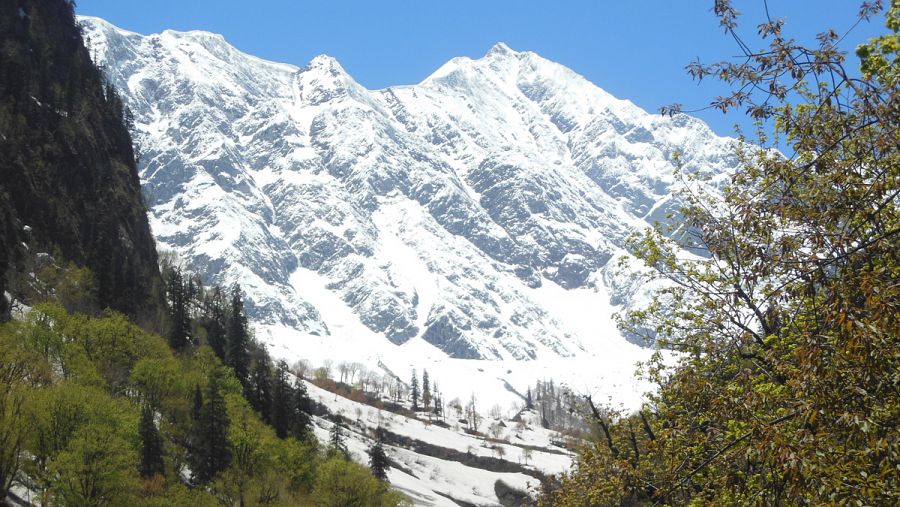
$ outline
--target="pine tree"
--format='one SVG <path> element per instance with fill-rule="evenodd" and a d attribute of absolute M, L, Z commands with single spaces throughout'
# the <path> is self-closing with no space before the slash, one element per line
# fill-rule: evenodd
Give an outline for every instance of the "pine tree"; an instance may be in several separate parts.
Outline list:
<path fill-rule="evenodd" d="M 432 414 L 438 417 L 442 415 L 442 398 L 436 382 L 435 383 L 433 389 L 433 401 Z"/>
<path fill-rule="evenodd" d="M 229 419 L 224 400 L 219 390 L 218 381 L 214 372 L 210 377 L 207 401 L 201 409 L 196 440 L 194 463 L 194 475 L 196 480 L 201 483 L 206 483 L 231 464 L 231 453 L 230 444 L 227 437 L 229 424 Z"/>
<path fill-rule="evenodd" d="M 293 400 L 292 409 L 293 420 L 291 424 L 291 434 L 299 440 L 306 440 L 310 433 L 312 421 L 310 416 L 311 410 L 311 403 L 304 382 L 297 376 L 293 392 Z"/>
<path fill-rule="evenodd" d="M 349 458 L 349 452 L 345 443 L 345 437 L 341 425 L 339 421 L 335 421 L 332 425 L 329 434 L 329 448 L 328 452 L 329 456 L 341 455 L 345 458 Z"/>
<path fill-rule="evenodd" d="M 249 358 L 248 347 L 250 339 L 240 286 L 236 284 L 232 289 L 231 302 L 231 310 L 228 320 L 226 335 L 227 352 L 226 356 L 227 364 L 234 370 L 235 376 L 246 386 L 249 372 Z"/>
<path fill-rule="evenodd" d="M 426 411 L 430 410 L 432 401 L 432 395 L 429 376 L 427 370 L 423 370 L 422 379 L 422 401 L 424 408 Z"/>
<path fill-rule="evenodd" d="M 531 411 L 534 407 L 532 396 L 532 394 L 530 386 L 529 386 L 527 391 L 525 408 Z"/>
<path fill-rule="evenodd" d="M 270 359 L 264 347 L 256 356 L 247 386 L 247 398 L 253 408 L 260 414 L 262 419 L 267 423 L 271 423 L 271 405 L 272 397 L 271 380 Z"/>
<path fill-rule="evenodd" d="M 226 303 L 219 287 L 215 286 L 205 300 L 202 323 L 207 332 L 207 342 L 219 358 L 225 361 L 226 357 L 226 332 L 227 322 L 225 309 Z"/>
<path fill-rule="evenodd" d="M 413 412 L 417 412 L 419 409 L 418 401 L 419 399 L 419 387 L 415 369 L 412 370 L 411 388 L 412 410 Z"/>
<path fill-rule="evenodd" d="M 203 401 L 202 392 L 199 384 L 196 384 L 193 398 L 192 415 L 195 426 L 199 425 L 202 412 L 203 405 Z"/>
<path fill-rule="evenodd" d="M 139 426 L 139 434 L 141 442 L 139 470 L 141 477 L 147 478 L 164 474 L 163 449 L 163 443 L 162 438 L 154 422 L 154 413 L 149 404 L 143 404 Z"/>
<path fill-rule="evenodd" d="M 387 481 L 387 472 L 390 467 L 390 464 L 382 443 L 381 434 L 381 428 L 379 427 L 376 431 L 376 438 L 372 446 L 369 450 L 369 464 L 373 475 L 379 480 L 384 482 Z"/>
<path fill-rule="evenodd" d="M 279 438 L 286 438 L 289 433 L 291 424 L 291 415 L 294 402 L 293 397 L 293 391 L 288 381 L 288 366 L 286 362 L 282 360 L 277 363 L 274 379 L 271 413 L 272 411 L 272 424 Z"/>
<path fill-rule="evenodd" d="M 172 347 L 177 350 L 182 350 L 190 341 L 190 320 L 187 306 L 188 302 L 186 295 L 183 273 L 180 268 L 173 267 L 169 269 L 168 280 L 169 311 L 170 321 L 169 342 Z"/>

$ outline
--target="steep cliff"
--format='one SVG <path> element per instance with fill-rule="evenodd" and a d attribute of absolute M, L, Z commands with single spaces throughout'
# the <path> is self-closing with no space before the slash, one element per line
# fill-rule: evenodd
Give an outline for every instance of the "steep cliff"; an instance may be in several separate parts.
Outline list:
<path fill-rule="evenodd" d="M 129 114 L 114 89 L 106 84 L 101 72 L 93 64 L 76 25 L 72 4 L 64 0 L 1 0 L 0 5 L 0 295 L 0 314 L 7 314 L 8 296 L 19 296 L 30 275 L 29 261 L 39 252 L 49 253 L 57 262 L 70 262 L 90 268 L 95 278 L 99 307 L 122 311 L 144 324 L 156 323 L 163 303 L 155 246 L 141 196 L 131 138 L 128 131 Z"/>

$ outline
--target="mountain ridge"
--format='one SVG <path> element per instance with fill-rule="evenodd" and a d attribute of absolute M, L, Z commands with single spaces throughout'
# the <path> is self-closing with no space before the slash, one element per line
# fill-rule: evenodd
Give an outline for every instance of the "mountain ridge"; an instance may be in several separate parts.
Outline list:
<path fill-rule="evenodd" d="M 215 283 L 241 282 L 248 294 L 248 311 L 263 325 L 291 327 L 312 336 L 330 336 L 338 323 L 323 320 L 320 309 L 291 280 L 297 270 L 314 271 L 367 328 L 397 345 L 420 338 L 454 358 L 484 359 L 566 357 L 605 348 L 609 339 L 579 335 L 538 303 L 534 292 L 549 282 L 571 290 L 605 293 L 624 310 L 641 303 L 640 289 L 615 272 L 611 259 L 625 257 L 624 238 L 678 207 L 671 198 L 673 154 L 681 150 L 684 168 L 721 178 L 734 164 L 727 139 L 718 138 L 701 121 L 686 117 L 669 119 L 643 112 L 628 101 L 617 99 L 565 67 L 498 42 L 482 59 L 454 58 L 418 84 L 368 90 L 355 82 L 332 57 L 318 56 L 304 67 L 267 62 L 240 52 L 207 32 L 166 32 L 145 36 L 123 31 L 95 18 L 81 18 L 95 56 L 135 114 L 136 136 L 143 152 L 141 175 L 157 240 Z M 596 333 L 619 335 L 607 314 Z"/>

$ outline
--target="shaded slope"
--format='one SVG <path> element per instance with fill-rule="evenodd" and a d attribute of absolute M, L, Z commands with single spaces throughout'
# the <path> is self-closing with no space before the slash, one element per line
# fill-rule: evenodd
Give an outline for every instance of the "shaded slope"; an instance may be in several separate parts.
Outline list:
<path fill-rule="evenodd" d="M 98 305 L 124 312 L 146 326 L 157 322 L 162 302 L 156 250 L 141 197 L 134 156 L 123 104 L 112 88 L 105 86 L 101 72 L 93 65 L 75 21 L 71 3 L 61 0 L 40 2 L 4 0 L 0 4 L 0 116 L 0 289 L 14 294 L 22 289 L 26 259 L 36 252 L 46 252 L 91 269 L 96 277 Z"/>

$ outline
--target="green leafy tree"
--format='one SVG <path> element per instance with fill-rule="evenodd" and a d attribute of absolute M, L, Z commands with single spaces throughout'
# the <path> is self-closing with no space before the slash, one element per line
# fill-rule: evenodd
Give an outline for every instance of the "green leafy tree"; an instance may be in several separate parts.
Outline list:
<path fill-rule="evenodd" d="M 717 0 L 713 7 L 723 27 L 739 41 L 744 55 L 740 61 L 688 67 L 695 77 L 716 76 L 739 86 L 733 93 L 716 99 L 712 106 L 725 110 L 741 106 L 758 119 L 771 121 L 789 156 L 745 145 L 737 147 L 741 165 L 721 194 L 706 192 L 700 183 L 686 176 L 683 214 L 692 236 L 672 239 L 659 231 L 646 233 L 632 243 L 635 252 L 670 284 L 647 310 L 634 313 L 623 324 L 633 330 L 654 328 L 662 345 L 681 353 L 674 369 L 658 359 L 647 366 L 647 374 L 660 386 L 644 409 L 634 414 L 617 414 L 589 404 L 600 440 L 582 451 L 574 471 L 563 478 L 561 488 L 542 497 L 546 505 L 698 504 L 715 505 L 896 505 L 900 500 L 898 423 L 900 419 L 897 373 L 900 369 L 900 241 L 900 134 L 900 61 L 900 2 L 893 1 L 886 15 L 888 33 L 858 48 L 861 76 L 846 70 L 841 34 L 829 29 L 818 36 L 816 47 L 804 47 L 786 35 L 784 20 L 769 18 L 757 28 L 767 47 L 754 49 L 737 34 L 738 13 L 727 0 Z M 868 19 L 882 8 L 881 2 L 863 3 L 859 18 Z M 686 258 L 680 254 L 685 247 L 703 250 L 706 256 Z"/>
<path fill-rule="evenodd" d="M 22 325 L 15 323 L 0 325 L 0 504 L 4 500 L 22 465 L 22 454 L 30 426 L 24 404 L 29 393 L 29 384 L 27 380 L 30 376 L 36 381 L 40 379 L 40 361 L 39 356 L 28 351 L 20 336 Z"/>
<path fill-rule="evenodd" d="M 330 459 L 320 466 L 315 486 L 311 494 L 317 507 L 360 507 L 393 506 L 400 505 L 403 499 L 398 493 L 383 488 L 382 483 L 373 477 L 367 469 L 351 461 L 335 457 Z"/>
<path fill-rule="evenodd" d="M 106 426 L 90 424 L 80 429 L 65 448 L 50 463 L 50 476 L 54 478 L 49 484 L 49 493 L 53 500 L 60 505 L 74 505 L 90 507 L 97 507 L 111 505 L 126 505 L 135 495 L 137 484 L 136 469 L 137 459 L 131 446 Z"/>

